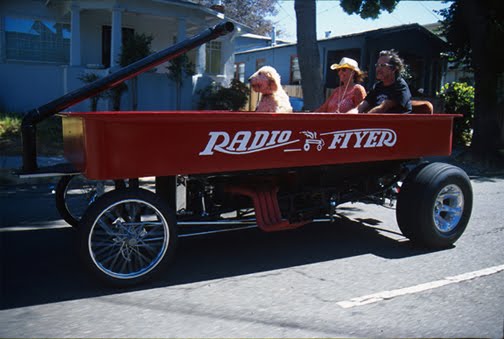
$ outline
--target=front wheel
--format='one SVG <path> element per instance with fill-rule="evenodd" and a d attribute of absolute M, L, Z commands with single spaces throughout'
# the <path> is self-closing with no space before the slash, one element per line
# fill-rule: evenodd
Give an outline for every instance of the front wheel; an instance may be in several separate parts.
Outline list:
<path fill-rule="evenodd" d="M 84 215 L 81 223 L 79 239 L 82 259 L 92 273 L 104 282 L 115 287 L 127 287 L 146 281 L 166 267 L 175 249 L 177 238 L 175 214 L 167 206 L 164 200 L 147 190 L 136 188 L 130 188 L 111 191 L 98 198 L 89 208 Z"/>
<path fill-rule="evenodd" d="M 473 195 L 470 181 L 466 173 L 460 168 L 444 163 L 423 164 L 412 170 L 401 187 L 398 197 L 396 215 L 398 225 L 403 234 L 416 244 L 427 248 L 446 248 L 452 246 L 465 230 L 472 212 Z"/>

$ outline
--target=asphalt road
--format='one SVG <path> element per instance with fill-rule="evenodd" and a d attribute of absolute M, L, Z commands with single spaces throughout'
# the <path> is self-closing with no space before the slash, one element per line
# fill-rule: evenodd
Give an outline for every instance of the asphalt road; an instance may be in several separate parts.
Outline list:
<path fill-rule="evenodd" d="M 472 218 L 466 231 L 453 248 L 441 251 L 416 250 L 400 233 L 396 225 L 394 211 L 373 205 L 345 204 L 339 210 L 341 217 L 334 223 L 311 224 L 296 230 L 268 234 L 253 230 L 181 239 L 173 265 L 155 281 L 130 290 L 113 290 L 101 286 L 84 272 L 77 258 L 74 232 L 59 217 L 54 206 L 54 199 L 49 186 L 3 187 L 0 192 L 1 217 L 0 222 L 0 337 L 479 337 L 502 338 L 504 334 L 504 227 L 503 221 L 504 178 L 479 178 L 472 180 L 475 198 Z"/>

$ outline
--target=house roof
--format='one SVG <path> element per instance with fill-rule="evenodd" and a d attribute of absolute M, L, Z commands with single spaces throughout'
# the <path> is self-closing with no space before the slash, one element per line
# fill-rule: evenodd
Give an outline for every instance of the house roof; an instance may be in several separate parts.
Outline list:
<path fill-rule="evenodd" d="M 296 43 L 288 43 L 284 44 L 272 46 L 262 47 L 255 48 L 248 50 L 234 53 L 237 54 L 235 55 L 242 54 L 250 53 L 254 52 L 267 50 L 276 49 L 288 47 L 295 46 L 298 44 Z"/>
<path fill-rule="evenodd" d="M 195 13 L 192 11 L 197 11 L 205 16 L 205 21 L 211 24 L 211 22 L 217 22 L 220 20 L 225 20 L 230 21 L 237 27 L 236 32 L 241 35 L 245 32 L 250 32 L 253 30 L 246 25 L 226 16 L 222 13 L 211 8 L 194 1 L 188 0 L 149 0 L 144 3 L 152 3 L 175 6 L 181 9 L 185 9 L 190 11 L 190 13 Z M 115 6 L 116 1 L 106 1 L 101 0 L 97 1 L 81 1 L 79 4 L 82 9 L 105 9 Z M 59 6 L 64 12 L 69 13 L 73 2 L 72 0 L 45 0 L 45 6 Z M 133 0 L 130 4 L 134 7 L 135 3 Z M 129 2 L 125 1 L 123 2 L 126 4 Z M 131 8 L 129 8 L 130 12 Z"/>
<path fill-rule="evenodd" d="M 394 33 L 413 30 L 416 30 L 423 33 L 428 35 L 432 38 L 443 40 L 439 36 L 435 34 L 430 30 L 423 26 L 417 23 L 411 23 L 413 24 L 408 24 L 388 27 L 371 30 L 355 33 L 323 39 L 317 41 L 327 41 L 344 38 L 359 36 L 361 35 L 375 37 L 379 35 L 389 34 Z"/>
<path fill-rule="evenodd" d="M 259 35 L 251 33 L 246 33 L 242 35 L 242 37 L 247 38 L 261 40 L 271 40 L 272 38 L 268 36 Z M 276 38 L 277 43 L 278 42 L 287 43 L 292 43 L 294 42 L 283 39 Z"/>
<path fill-rule="evenodd" d="M 202 11 L 217 17 L 221 19 L 224 19 L 224 14 L 214 10 L 210 8 L 188 0 L 150 0 L 153 2 L 171 4 L 177 5 L 181 7 L 184 7 Z"/>
<path fill-rule="evenodd" d="M 400 32 L 407 31 L 415 30 L 427 35 L 432 38 L 438 40 L 441 44 L 445 43 L 440 37 L 428 29 L 417 23 L 412 23 L 414 24 L 409 24 L 377 29 L 337 36 L 317 40 L 317 43 L 337 40 L 346 38 L 350 38 L 362 36 L 376 37 L 382 35 Z M 256 48 L 245 51 L 238 52 L 235 54 L 244 54 L 254 52 L 267 50 L 272 49 L 283 48 L 297 45 L 297 43 L 289 43 L 280 45 Z"/>

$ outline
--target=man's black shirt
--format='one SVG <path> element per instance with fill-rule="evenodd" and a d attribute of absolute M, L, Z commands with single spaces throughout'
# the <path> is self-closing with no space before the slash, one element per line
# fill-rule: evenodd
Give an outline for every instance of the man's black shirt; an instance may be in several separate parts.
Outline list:
<path fill-rule="evenodd" d="M 388 110 L 389 111 L 385 113 L 410 113 L 412 109 L 411 102 L 411 94 L 408 86 L 404 79 L 399 76 L 392 85 L 388 86 L 384 86 L 382 82 L 380 81 L 374 84 L 373 88 L 371 90 L 367 95 L 365 99 L 372 108 L 379 105 L 385 100 L 393 100 L 397 105 Z"/>

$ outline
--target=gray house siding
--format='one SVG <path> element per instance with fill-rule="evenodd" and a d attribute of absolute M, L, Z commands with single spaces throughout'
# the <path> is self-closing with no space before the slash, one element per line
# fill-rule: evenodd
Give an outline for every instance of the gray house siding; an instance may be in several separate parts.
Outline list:
<path fill-rule="evenodd" d="M 323 75 L 323 82 L 326 88 L 335 88 L 338 83 L 337 73 L 329 69 L 330 65 L 339 61 L 343 56 L 350 57 L 358 61 L 361 69 L 369 74 L 363 85 L 369 89 L 375 80 L 375 65 L 379 52 L 386 49 L 396 49 L 409 67 L 409 73 L 412 77 L 409 81 L 413 94 L 420 96 L 434 96 L 440 85 L 443 71 L 446 60 L 442 60 L 441 53 L 447 51 L 447 45 L 439 38 L 423 27 L 417 24 L 411 24 L 365 32 L 351 35 L 326 39 L 318 41 Z M 244 62 L 246 76 L 252 74 L 255 70 L 255 63 L 257 59 L 265 59 L 271 66 L 275 67 L 281 76 L 283 85 L 289 85 L 290 75 L 290 57 L 297 54 L 296 45 L 289 45 L 246 51 L 235 54 L 235 62 Z"/>
<path fill-rule="evenodd" d="M 235 63 L 245 63 L 245 79 L 248 79 L 257 69 L 256 65 L 258 60 L 263 61 L 263 65 L 273 66 L 281 76 L 281 80 L 283 85 L 289 84 L 290 78 L 290 63 L 291 57 L 297 55 L 297 46 L 294 44 L 289 44 L 276 47 L 272 47 L 261 49 L 253 49 L 255 50 L 235 54 Z"/>

